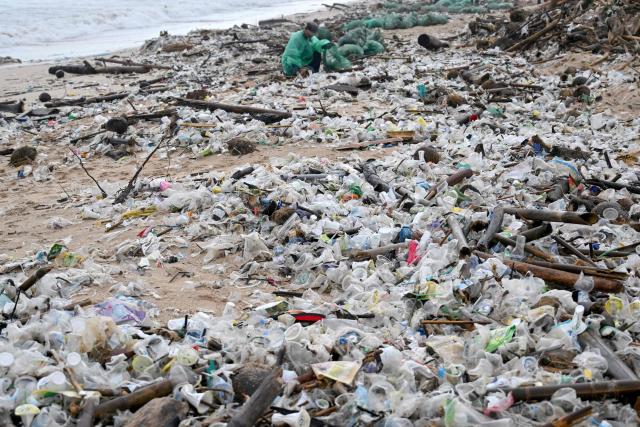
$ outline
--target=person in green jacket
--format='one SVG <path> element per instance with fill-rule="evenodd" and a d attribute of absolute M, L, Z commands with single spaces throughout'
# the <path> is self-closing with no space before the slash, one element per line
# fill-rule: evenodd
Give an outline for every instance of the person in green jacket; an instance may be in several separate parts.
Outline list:
<path fill-rule="evenodd" d="M 318 72 L 322 61 L 322 54 L 323 50 L 329 48 L 332 43 L 328 40 L 320 40 L 315 35 L 318 30 L 318 25 L 313 22 L 308 22 L 303 30 L 293 33 L 290 38 L 283 54 L 281 61 L 283 68 L 284 74 L 288 76 L 294 76 L 298 73 L 304 76 L 308 75 L 309 71 Z"/>

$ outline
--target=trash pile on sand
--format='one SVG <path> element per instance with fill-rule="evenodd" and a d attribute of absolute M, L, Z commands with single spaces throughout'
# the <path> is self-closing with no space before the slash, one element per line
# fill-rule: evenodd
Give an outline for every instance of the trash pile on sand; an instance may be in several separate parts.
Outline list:
<path fill-rule="evenodd" d="M 626 121 L 598 108 L 602 94 L 616 85 L 638 79 L 627 70 L 599 72 L 568 67 L 560 74 L 540 75 L 524 58 L 448 48 L 431 34 L 408 43 L 396 37 L 380 39 L 390 57 L 374 56 L 354 61 L 353 70 L 285 79 L 275 67 L 291 23 L 284 21 L 268 27 L 195 32 L 185 37 L 163 36 L 147 43 L 134 61 L 115 59 L 51 68 L 53 75 L 123 73 L 121 92 L 59 99 L 43 96 L 37 105 L 0 104 L 2 155 L 11 156 L 11 176 L 2 178 L 3 186 L 19 179 L 52 185 L 52 171 L 81 167 L 93 180 L 82 201 L 61 198 L 70 216 L 44 219 L 55 230 L 82 221 L 95 223 L 96 239 L 114 243 L 108 252 L 79 246 L 72 240 L 42 242 L 42 249 L 19 258 L 0 255 L 0 371 L 0 424 L 4 426 L 254 426 L 458 426 L 577 425 L 624 426 L 638 424 L 634 401 L 640 390 L 640 279 L 640 178 L 637 173 L 639 118 Z M 225 279 L 204 285 L 228 295 L 220 312 L 199 312 L 159 322 L 152 287 L 144 273 L 188 260 L 195 260 L 203 271 L 218 271 Z M 238 166 L 228 171 L 209 170 L 176 177 L 144 174 L 148 161 L 172 162 L 185 170 L 195 160 L 226 154 L 240 156 Z M 89 165 L 105 157 L 124 163 L 134 153 L 143 153 L 127 182 L 107 182 L 92 177 Z M 337 160 L 299 156 L 270 157 L 272 146 L 307 142 L 328 145 L 345 154 Z M 110 288 L 111 297 L 97 301 L 85 296 L 91 288 Z M 242 157 L 257 151 L 268 161 L 242 164 Z M 140 272 L 139 281 L 122 282 L 123 270 Z M 37 135 L 21 148 L 12 142 L 24 139 L 23 128 Z M 68 152 L 60 158 L 53 155 L 61 144 Z M 352 11 L 335 18 L 342 26 Z M 260 84 L 242 86 L 250 78 Z"/>

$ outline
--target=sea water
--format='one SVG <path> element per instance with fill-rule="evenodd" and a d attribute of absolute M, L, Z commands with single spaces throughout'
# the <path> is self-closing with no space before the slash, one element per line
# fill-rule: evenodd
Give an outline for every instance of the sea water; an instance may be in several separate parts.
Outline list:
<path fill-rule="evenodd" d="M 143 41 L 158 35 L 162 29 L 172 34 L 184 34 L 195 28 L 226 28 L 244 23 L 255 25 L 260 20 L 323 9 L 322 3 L 328 0 L 108 0 L 0 0 L 0 57 L 9 56 L 23 60 L 46 60 L 100 54 L 140 46 Z"/>

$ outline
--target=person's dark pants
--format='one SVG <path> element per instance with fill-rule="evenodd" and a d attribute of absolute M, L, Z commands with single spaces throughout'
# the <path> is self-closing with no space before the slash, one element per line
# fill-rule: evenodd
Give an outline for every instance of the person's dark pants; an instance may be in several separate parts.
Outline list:
<path fill-rule="evenodd" d="M 312 62 L 309 64 L 309 68 L 315 73 L 319 72 L 321 63 L 322 61 L 322 56 L 319 52 L 314 52 Z"/>

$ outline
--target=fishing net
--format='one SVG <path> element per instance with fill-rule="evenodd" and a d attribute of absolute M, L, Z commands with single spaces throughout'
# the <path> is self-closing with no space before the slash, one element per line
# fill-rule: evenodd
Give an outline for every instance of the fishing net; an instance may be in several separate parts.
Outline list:
<path fill-rule="evenodd" d="M 381 53 L 385 51 L 385 46 L 380 43 L 374 40 L 369 40 L 364 44 L 363 49 L 365 55 L 373 55 Z"/>
<path fill-rule="evenodd" d="M 330 48 L 325 50 L 323 56 L 323 61 L 325 70 L 330 71 L 338 71 L 351 68 L 352 65 L 348 58 L 341 54 L 338 47 L 334 45 Z"/>
<path fill-rule="evenodd" d="M 439 0 L 436 4 L 422 7 L 422 10 L 427 11 L 445 11 L 451 13 L 484 13 L 490 10 L 510 9 L 514 7 L 513 3 L 507 2 L 500 2 L 495 0 L 487 2 L 485 5 L 475 5 L 473 0 Z"/>
<path fill-rule="evenodd" d="M 332 34 L 330 30 L 328 28 L 324 27 L 320 27 L 317 32 L 316 37 L 321 40 L 332 40 Z"/>
<path fill-rule="evenodd" d="M 338 48 L 340 54 L 350 59 L 356 58 L 360 58 L 364 56 L 363 48 L 355 44 L 345 44 Z"/>
<path fill-rule="evenodd" d="M 412 28 L 416 26 L 426 26 L 446 24 L 448 21 L 448 17 L 442 15 L 430 13 L 422 14 L 411 12 L 413 13 L 392 13 L 380 16 L 359 20 L 351 21 L 343 26 L 343 30 L 347 32 L 360 27 L 371 28 L 398 29 L 403 29 Z"/>

